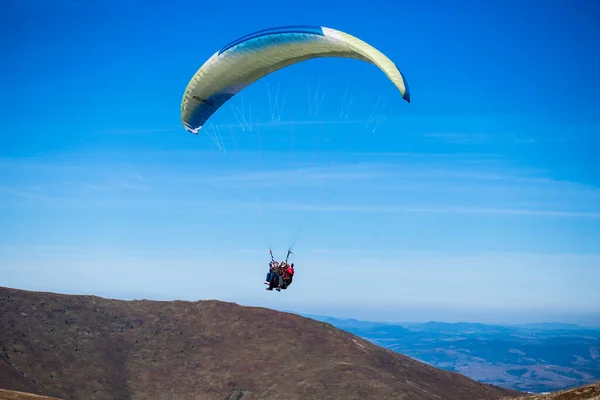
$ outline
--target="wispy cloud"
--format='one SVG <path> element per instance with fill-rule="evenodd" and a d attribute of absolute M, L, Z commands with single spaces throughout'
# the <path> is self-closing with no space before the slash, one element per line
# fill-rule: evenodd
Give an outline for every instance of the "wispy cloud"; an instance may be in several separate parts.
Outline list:
<path fill-rule="evenodd" d="M 366 119 L 356 120 L 347 120 L 343 119 L 335 120 L 305 120 L 301 119 L 299 120 L 275 120 L 251 123 L 252 124 L 230 123 L 208 124 L 203 128 L 203 130 L 219 128 L 219 129 L 228 128 L 239 128 L 243 130 L 251 130 L 260 127 L 277 127 L 294 126 L 317 125 L 365 125 L 371 121 Z M 201 129 L 200 133 L 202 133 Z"/>
<path fill-rule="evenodd" d="M 366 161 L 355 164 L 310 165 L 312 164 L 294 165 L 290 168 L 266 169 L 257 167 L 253 171 L 234 169 L 194 173 L 181 179 L 191 182 L 210 182 L 216 185 L 236 187 L 257 187 L 265 184 L 293 186 L 320 185 L 327 181 L 337 182 L 362 180 L 366 185 L 379 185 L 379 189 L 391 193 L 406 190 L 409 186 L 413 193 L 420 188 L 428 192 L 450 190 L 454 192 L 467 189 L 478 192 L 482 195 L 495 189 L 509 191 L 515 195 L 536 194 L 544 193 L 546 200 L 564 198 L 578 198 L 582 200 L 590 200 L 600 197 L 600 188 L 576 182 L 548 178 L 543 170 L 517 168 L 483 160 L 473 167 L 471 160 L 456 160 L 451 167 L 443 162 L 434 162 L 427 158 L 423 160 L 388 161 Z"/>
<path fill-rule="evenodd" d="M 134 183 L 128 182 L 118 182 L 118 187 L 125 189 L 135 190 L 142 191 L 146 191 L 151 189 L 150 187 L 146 185 L 142 185 Z"/>
<path fill-rule="evenodd" d="M 600 219 L 600 212 L 572 211 L 535 209 L 512 209 L 468 207 L 463 208 L 459 207 L 451 207 L 389 206 L 359 205 L 330 205 L 317 208 L 316 212 L 336 212 L 359 213 L 376 213 L 393 214 L 412 213 L 445 214 L 483 214 L 506 215 L 538 216 L 557 217 L 585 218 Z M 270 205 L 270 208 L 289 211 L 308 211 L 312 210 L 313 206 L 309 204 L 291 203 L 275 203 Z"/>
<path fill-rule="evenodd" d="M 477 133 L 455 132 L 427 132 L 425 133 L 421 133 L 405 134 L 408 135 L 426 138 L 446 143 L 467 145 L 472 144 L 485 144 L 495 142 L 501 142 L 523 144 L 528 144 L 537 143 L 534 138 L 527 136 L 526 137 L 517 135 L 510 133 Z"/>
<path fill-rule="evenodd" d="M 221 173 L 217 175 L 211 174 L 200 177 L 196 176 L 188 178 L 189 181 L 209 181 L 217 185 L 236 186 L 249 186 L 262 185 L 266 184 L 271 185 L 321 185 L 325 182 L 331 181 L 350 180 L 364 180 L 380 178 L 390 174 L 390 171 L 385 169 L 382 165 L 367 165 L 363 168 L 338 166 L 334 167 L 310 166 L 306 166 L 289 169 L 267 170 L 233 172 Z"/>
<path fill-rule="evenodd" d="M 175 127 L 167 127 L 163 128 L 118 128 L 108 129 L 101 132 L 107 134 L 117 135 L 142 134 L 167 133 L 180 133 L 184 132 L 183 128 Z"/>
<path fill-rule="evenodd" d="M 223 200 L 234 198 L 255 201 L 254 197 L 275 202 L 269 206 L 269 210 L 294 211 L 309 211 L 322 194 L 323 198 L 319 212 L 444 214 L 513 215 L 564 218 L 597 219 L 600 212 L 600 188 L 579 183 L 552 179 L 545 170 L 525 169 L 502 158 L 481 158 L 467 154 L 461 155 L 397 153 L 368 156 L 360 163 L 311 163 L 310 159 L 301 157 L 289 165 L 274 156 L 265 166 L 260 163 L 260 154 L 244 154 L 251 162 L 238 163 L 222 162 L 216 157 L 202 157 L 190 150 L 164 153 L 142 152 L 138 155 L 97 153 L 53 157 L 0 158 L 0 170 L 7 171 L 0 184 L 0 195 L 4 198 L 44 200 L 48 206 L 81 208 L 142 207 L 149 209 L 165 208 L 166 203 L 181 210 L 200 206 L 193 199 L 212 199 L 203 206 L 215 210 L 251 207 L 255 211 L 256 204 L 230 204 Z M 268 188 L 281 189 L 275 197 L 263 191 Z M 140 202 L 140 196 L 151 189 L 153 193 Z M 331 201 L 350 201 L 336 206 Z"/>
<path fill-rule="evenodd" d="M 88 183 L 84 183 L 82 186 L 83 191 L 84 190 L 88 190 L 98 192 L 102 192 L 106 191 L 106 187 L 104 186 L 93 184 Z"/>
<path fill-rule="evenodd" d="M 113 173 L 105 175 L 101 174 L 100 175 L 84 176 L 79 179 L 81 180 L 65 181 L 63 187 L 73 188 L 80 187 L 82 191 L 110 192 L 123 191 L 147 191 L 152 189 L 152 187 L 148 181 L 139 173 L 121 172 L 123 173 Z"/>
<path fill-rule="evenodd" d="M 422 135 L 423 137 L 435 139 L 451 143 L 465 144 L 468 143 L 483 143 L 490 140 L 495 138 L 496 136 L 491 134 L 487 134 L 481 133 L 477 134 L 465 133 L 426 133 Z"/>
<path fill-rule="evenodd" d="M 144 179 L 140 174 L 124 174 L 121 176 L 109 176 L 94 174 L 80 174 L 79 171 L 72 169 L 66 169 L 61 173 L 56 173 L 56 175 L 45 175 L 41 177 L 25 179 L 25 183 L 17 179 L 0 185 L 0 194 L 11 197 L 24 198 L 35 200 L 66 200 L 71 196 L 78 194 L 87 192 L 104 193 L 123 191 L 145 191 L 152 190 L 151 184 Z M 49 168 L 44 171 L 48 172 Z"/>
<path fill-rule="evenodd" d="M 101 184 L 95 183 L 82 183 L 81 189 L 84 191 L 107 192 L 112 191 L 124 189 L 124 190 L 145 191 L 151 190 L 151 187 L 147 185 L 142 185 L 134 182 L 120 181 L 116 181 L 112 182 L 105 182 Z"/>
<path fill-rule="evenodd" d="M 36 189 L 31 189 L 31 187 L 26 185 L 22 185 L 18 187 L 12 187 L 8 185 L 0 184 L 0 192 L 10 196 L 33 199 L 42 199 L 45 197 L 39 193 L 40 189 L 39 187 L 34 188 Z"/>

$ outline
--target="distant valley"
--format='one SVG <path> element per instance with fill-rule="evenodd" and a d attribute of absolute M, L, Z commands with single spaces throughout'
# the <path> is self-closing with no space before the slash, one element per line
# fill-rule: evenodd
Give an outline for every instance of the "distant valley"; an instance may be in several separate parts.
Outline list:
<path fill-rule="evenodd" d="M 582 327 L 577 325 L 550 323 L 519 325 L 490 325 L 475 323 L 445 323 L 439 322 L 390 324 L 303 314 L 308 317 L 334 325 L 374 343 L 442 369 L 458 372 L 479 381 L 521 391 L 537 393 L 566 389 L 600 381 L 600 329 Z"/>

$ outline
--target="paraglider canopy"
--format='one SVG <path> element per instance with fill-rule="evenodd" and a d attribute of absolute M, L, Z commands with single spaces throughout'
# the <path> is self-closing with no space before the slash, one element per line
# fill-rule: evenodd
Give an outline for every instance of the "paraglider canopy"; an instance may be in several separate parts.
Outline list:
<path fill-rule="evenodd" d="M 314 211 L 329 200 L 327 192 L 332 193 L 337 187 L 330 182 L 336 178 L 344 179 L 344 172 L 328 173 L 323 170 L 341 162 L 332 155 L 324 156 L 316 150 L 319 145 L 332 151 L 337 150 L 343 155 L 349 145 L 336 141 L 336 131 L 324 132 L 325 120 L 320 120 L 318 129 L 301 129 L 300 155 L 310 154 L 310 158 L 297 157 L 300 168 L 293 168 L 292 141 L 298 131 L 294 132 L 296 117 L 293 110 L 290 120 L 277 124 L 259 123 L 250 110 L 261 109 L 256 100 L 248 103 L 248 119 L 244 111 L 243 94 L 241 111 L 229 100 L 247 87 L 252 98 L 253 83 L 272 73 L 307 60 L 326 57 L 359 60 L 377 66 L 400 93 L 394 92 L 395 99 L 410 102 L 411 98 L 407 82 L 395 63 L 380 51 L 364 41 L 341 31 L 321 26 L 296 25 L 271 28 L 247 34 L 228 43 L 216 51 L 193 75 L 186 87 L 181 104 L 181 120 L 185 129 L 195 135 L 202 129 L 218 148 L 221 154 L 238 155 L 246 172 L 254 171 L 253 180 L 247 179 L 247 192 L 255 198 L 261 225 L 269 226 L 271 218 L 267 217 L 267 224 L 263 219 L 263 212 L 269 208 L 281 211 L 274 219 L 284 228 L 278 231 L 277 236 L 290 235 L 286 261 Z M 236 137 L 228 124 L 219 124 L 213 115 L 227 102 L 245 134 Z M 382 96 L 370 86 L 366 91 L 379 97 L 364 124 L 363 130 L 375 131 L 383 121 L 378 109 Z M 340 110 L 335 110 L 343 124 L 354 123 L 348 120 L 351 105 L 363 112 L 369 107 L 353 105 L 354 95 L 348 95 L 348 82 Z M 310 83 L 308 113 L 315 117 L 320 113 L 323 97 L 319 91 L 321 79 L 313 95 Z M 279 104 L 279 85 L 272 105 L 268 82 L 267 87 L 271 120 L 281 122 L 282 100 Z M 299 170 L 316 177 L 300 191 L 287 190 L 295 178 L 302 179 Z M 289 126 L 289 155 L 286 147 L 285 166 L 275 143 L 284 143 L 284 126 Z M 352 134 L 350 130 L 339 130 L 337 137 L 347 141 Z M 231 141 L 225 144 L 219 126 L 230 131 Z M 299 221 L 283 224 L 280 219 L 303 214 Z M 283 182 L 285 186 L 274 196 L 271 188 Z M 247 148 L 244 141 L 256 139 L 256 147 Z M 277 175 L 265 174 L 266 166 L 273 166 Z M 271 248 L 270 231 L 265 228 L 266 241 Z M 247 162 L 254 153 L 260 157 L 253 162 Z M 312 197 L 309 190 L 317 187 L 317 196 Z M 332 72 L 336 76 L 341 72 L 337 66 Z M 312 135 L 316 136 L 313 144 L 309 142 Z M 268 148 L 267 156 L 263 157 L 264 148 Z M 263 190 L 264 196 L 258 195 L 259 188 Z M 309 167 L 309 163 L 316 163 L 316 167 Z M 299 99 L 297 90 L 293 98 Z M 275 263 L 271 253 L 271 266 Z M 369 97 L 362 95 L 361 102 Z M 273 200 L 282 204 L 272 204 Z"/>
<path fill-rule="evenodd" d="M 404 100 L 410 103 L 410 93 L 407 83 L 399 69 L 388 57 L 372 46 L 353 36 L 338 30 L 318 26 L 298 25 L 272 28 L 248 34 L 233 41 L 221 48 L 204 63 L 188 83 L 181 105 L 181 121 L 187 131 L 196 134 L 212 115 L 233 96 L 252 83 L 271 73 L 296 63 L 319 57 L 335 57 L 352 58 L 372 63 L 381 69 L 398 89 Z"/>

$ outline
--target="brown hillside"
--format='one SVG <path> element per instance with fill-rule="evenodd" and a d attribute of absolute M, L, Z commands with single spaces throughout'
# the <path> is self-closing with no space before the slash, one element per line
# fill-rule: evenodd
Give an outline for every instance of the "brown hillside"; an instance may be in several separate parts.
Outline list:
<path fill-rule="evenodd" d="M 600 400 L 600 382 L 597 383 L 567 390 L 554 392 L 546 394 L 523 396 L 515 400 Z"/>
<path fill-rule="evenodd" d="M 74 296 L 0 288 L 0 355 L 2 362 L 0 388 L 23 390 L 26 381 L 30 392 L 66 399 L 233 399 L 242 400 L 265 399 L 497 399 L 523 394 L 474 381 L 460 374 L 440 370 L 380 347 L 327 324 L 292 314 L 216 301 L 182 302 L 124 301 L 88 296 Z"/>
<path fill-rule="evenodd" d="M 23 375 L 13 368 L 7 356 L 8 354 L 8 347 L 4 345 L 2 332 L 4 321 L 2 315 L 0 315 L 0 388 L 10 388 L 17 391 L 38 393 L 38 391 L 36 382 Z"/>

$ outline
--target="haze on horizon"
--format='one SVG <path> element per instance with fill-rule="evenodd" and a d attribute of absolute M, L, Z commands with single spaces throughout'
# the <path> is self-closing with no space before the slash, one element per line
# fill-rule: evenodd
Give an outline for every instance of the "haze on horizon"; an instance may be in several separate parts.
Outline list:
<path fill-rule="evenodd" d="M 95 4 L 72 1 L 11 2 L 0 16 L 2 62 L 0 80 L 0 266 L 0 286 L 128 299 L 216 299 L 298 312 L 384 321 L 570 322 L 600 326 L 600 172 L 599 55 L 595 45 L 600 35 L 597 17 L 600 5 L 592 1 L 548 1 L 544 8 L 518 1 L 427 1 L 405 5 L 391 13 L 392 2 L 377 0 L 360 11 L 333 3 L 326 9 L 317 1 L 290 4 L 267 0 L 253 19 L 247 17 L 255 9 L 242 2 L 225 5 L 178 1 L 149 9 L 136 0 L 112 1 Z M 179 123 L 179 107 L 188 79 L 218 48 L 244 34 L 268 27 L 306 23 L 336 28 L 365 40 L 393 59 L 407 78 L 412 96 L 410 105 L 402 101 L 395 88 L 375 66 L 353 60 L 314 60 L 273 74 L 246 89 L 212 119 L 206 135 L 192 136 Z M 262 283 L 267 270 L 269 244 L 279 260 L 296 239 L 292 260 L 297 264 L 294 284 L 284 293 L 268 293 Z M 326 200 L 310 213 L 323 192 Z"/>

